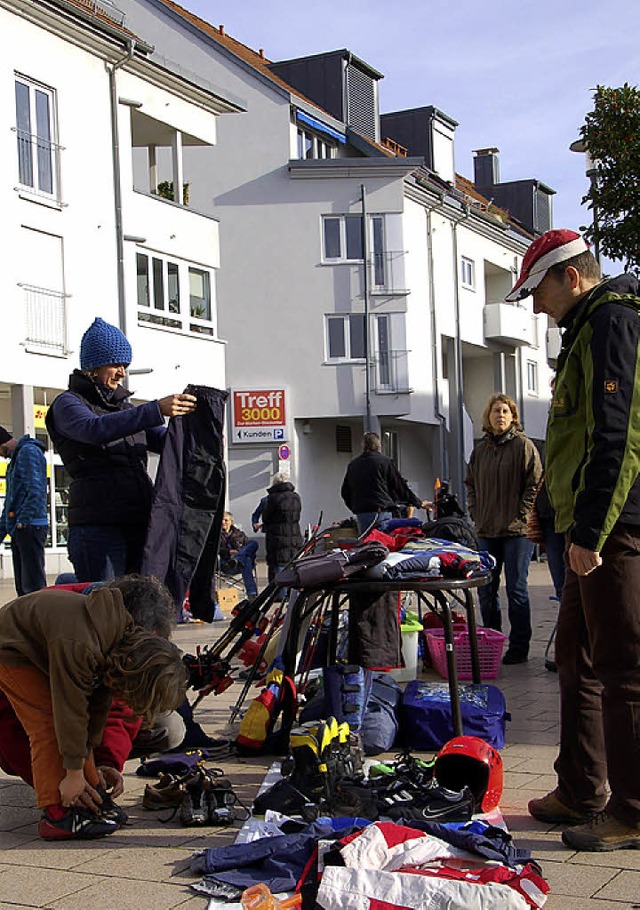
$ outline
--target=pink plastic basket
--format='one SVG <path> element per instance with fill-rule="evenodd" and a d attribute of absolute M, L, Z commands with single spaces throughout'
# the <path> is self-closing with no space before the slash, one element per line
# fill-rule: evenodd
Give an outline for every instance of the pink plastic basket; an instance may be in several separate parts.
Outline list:
<path fill-rule="evenodd" d="M 486 628 L 477 628 L 477 637 L 480 673 L 482 679 L 492 679 L 498 677 L 504 646 L 507 636 L 497 631 Z M 472 680 L 471 657 L 469 643 L 469 634 L 467 630 L 454 631 L 454 650 L 458 679 L 463 680 Z M 433 629 L 426 632 L 427 645 L 433 665 L 442 678 L 448 679 L 448 672 L 446 660 L 446 647 L 443 629 Z"/>

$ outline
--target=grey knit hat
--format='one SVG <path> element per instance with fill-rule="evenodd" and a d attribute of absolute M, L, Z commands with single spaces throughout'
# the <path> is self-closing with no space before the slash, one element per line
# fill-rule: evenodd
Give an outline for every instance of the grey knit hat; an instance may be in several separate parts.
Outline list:
<path fill-rule="evenodd" d="M 121 330 L 98 317 L 86 331 L 82 337 L 80 349 L 80 365 L 82 370 L 91 370 L 102 366 L 122 363 L 128 366 L 132 359 L 132 350 L 130 344 Z"/>

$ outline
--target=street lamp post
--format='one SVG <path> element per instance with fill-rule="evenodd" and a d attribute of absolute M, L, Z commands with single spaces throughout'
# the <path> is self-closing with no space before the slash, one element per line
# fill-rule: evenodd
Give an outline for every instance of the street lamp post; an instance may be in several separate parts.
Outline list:
<path fill-rule="evenodd" d="M 597 188 L 598 173 L 596 163 L 590 154 L 584 139 L 580 138 L 572 143 L 569 147 L 571 151 L 583 154 L 585 155 L 585 172 L 590 181 L 592 189 Z M 602 266 L 599 237 L 599 231 L 598 212 L 596 203 L 592 199 L 594 251 L 594 254 L 599 266 Z"/>

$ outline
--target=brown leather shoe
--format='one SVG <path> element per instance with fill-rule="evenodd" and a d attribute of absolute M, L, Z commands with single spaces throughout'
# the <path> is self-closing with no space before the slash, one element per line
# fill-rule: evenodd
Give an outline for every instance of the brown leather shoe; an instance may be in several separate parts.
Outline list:
<path fill-rule="evenodd" d="M 592 817 L 587 823 L 563 832 L 562 839 L 566 846 L 579 851 L 607 852 L 619 849 L 640 849 L 640 829 L 631 827 L 613 818 L 606 809 Z"/>
<path fill-rule="evenodd" d="M 587 813 L 572 809 L 561 802 L 557 795 L 557 791 L 555 789 L 543 797 L 531 800 L 528 804 L 528 810 L 530 815 L 537 820 L 551 824 L 574 825 L 580 825 L 590 820 L 595 813 Z"/>

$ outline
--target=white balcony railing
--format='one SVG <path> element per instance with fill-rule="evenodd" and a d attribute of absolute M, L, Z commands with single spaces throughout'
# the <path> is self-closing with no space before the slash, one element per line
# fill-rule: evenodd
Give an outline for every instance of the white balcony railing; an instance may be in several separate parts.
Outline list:
<path fill-rule="evenodd" d="M 386 251 L 372 253 L 368 261 L 369 271 L 369 282 L 372 293 L 403 295 L 409 293 L 405 286 L 404 273 L 404 251 Z"/>
<path fill-rule="evenodd" d="M 25 284 L 20 284 L 23 294 L 26 333 L 25 338 L 26 349 L 61 356 L 67 355 L 68 351 L 66 340 L 66 299 L 68 295 L 60 292 Z"/>
<path fill-rule="evenodd" d="M 16 128 L 12 128 L 16 134 L 17 140 L 19 189 L 43 198 L 60 202 L 60 153 L 63 147 L 49 139 Z"/>
<path fill-rule="evenodd" d="M 408 393 L 412 391 L 409 385 L 408 368 L 408 351 L 399 351 L 395 350 L 387 352 L 377 352 L 373 358 L 374 372 L 374 392 L 379 393 Z"/>

